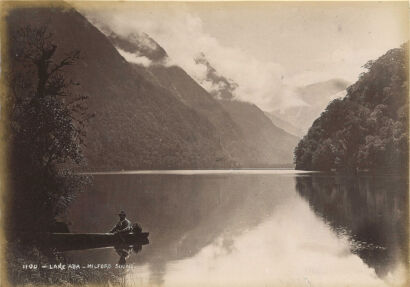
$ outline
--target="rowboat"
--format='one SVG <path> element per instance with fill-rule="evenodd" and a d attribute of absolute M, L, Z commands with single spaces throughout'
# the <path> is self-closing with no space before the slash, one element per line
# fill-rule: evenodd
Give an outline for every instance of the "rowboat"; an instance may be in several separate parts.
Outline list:
<path fill-rule="evenodd" d="M 140 246 L 150 244 L 148 239 L 149 233 L 147 232 L 121 232 L 119 233 L 41 233 L 31 234 L 30 239 L 25 238 L 32 244 L 43 247 L 50 248 L 60 251 L 80 250 L 102 248 L 116 246 Z"/>

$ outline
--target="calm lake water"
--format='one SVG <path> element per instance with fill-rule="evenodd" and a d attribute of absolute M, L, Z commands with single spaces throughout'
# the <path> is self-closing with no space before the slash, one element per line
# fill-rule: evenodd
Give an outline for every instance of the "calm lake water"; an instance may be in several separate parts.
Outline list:
<path fill-rule="evenodd" d="M 318 173 L 306 173 L 289 170 L 241 170 L 237 171 L 174 171 L 154 172 L 148 171 L 95 174 L 92 186 L 78 197 L 70 212 L 71 232 L 106 232 L 115 226 L 118 210 L 125 210 L 129 219 L 140 223 L 144 230 L 149 232 L 150 245 L 143 246 L 142 252 L 129 256 L 127 263 L 132 265 L 125 280 L 129 286 L 398 286 L 404 282 L 407 265 L 407 236 L 408 198 L 406 178 L 398 176 L 341 176 Z M 69 256 L 80 263 L 109 264 L 116 265 L 119 257 L 113 248 L 86 251 L 70 252 Z"/>

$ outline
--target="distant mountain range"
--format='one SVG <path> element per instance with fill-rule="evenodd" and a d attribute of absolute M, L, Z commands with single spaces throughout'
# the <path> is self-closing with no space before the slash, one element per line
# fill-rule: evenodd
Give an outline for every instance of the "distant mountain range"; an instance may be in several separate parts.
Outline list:
<path fill-rule="evenodd" d="M 21 8 L 13 10 L 7 17 L 8 29 L 12 33 L 22 26 L 27 25 L 36 26 L 47 25 L 58 48 L 56 57 L 61 57 L 68 51 L 78 48 L 81 52 L 81 59 L 67 71 L 66 76 L 81 83 L 75 92 L 87 96 L 89 111 L 97 116 L 88 125 L 85 155 L 91 170 L 135 169 L 204 168 L 269 167 L 291 163 L 298 138 L 275 126 L 262 111 L 252 104 L 228 100 L 225 96 L 217 96 L 208 92 L 179 67 L 166 65 L 167 52 L 146 34 L 137 32 L 125 37 L 116 34 L 104 28 L 98 29 L 76 10 L 59 3 L 53 8 Z"/>
<path fill-rule="evenodd" d="M 266 111 L 274 124 L 284 129 L 290 133 L 299 136 L 303 136 L 316 118 L 318 118 L 328 104 L 330 102 L 335 99 L 346 95 L 346 89 L 350 83 L 342 79 L 331 79 L 329 80 L 315 83 L 297 88 L 296 91 L 300 99 L 304 101 L 306 105 L 289 108 L 283 111 L 276 110 Z"/>

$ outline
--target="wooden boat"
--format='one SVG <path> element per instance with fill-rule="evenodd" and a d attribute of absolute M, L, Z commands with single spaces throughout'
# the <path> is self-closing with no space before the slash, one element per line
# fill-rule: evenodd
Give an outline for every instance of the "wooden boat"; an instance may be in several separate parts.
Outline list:
<path fill-rule="evenodd" d="M 120 233 L 44 233 L 31 234 L 29 241 L 32 244 L 47 248 L 52 248 L 61 251 L 80 250 L 102 248 L 116 246 L 140 246 L 150 244 L 148 239 L 149 233 L 145 232 L 122 232 Z"/>

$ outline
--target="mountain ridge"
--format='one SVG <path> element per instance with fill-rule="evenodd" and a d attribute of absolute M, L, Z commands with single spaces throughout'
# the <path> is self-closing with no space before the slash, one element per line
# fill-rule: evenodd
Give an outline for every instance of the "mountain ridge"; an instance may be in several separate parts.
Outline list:
<path fill-rule="evenodd" d="M 119 38 L 112 34 L 108 37 L 79 13 L 68 5 L 58 4 L 51 8 L 40 7 L 13 9 L 7 17 L 9 33 L 15 33 L 18 28 L 24 25 L 40 26 L 47 25 L 58 48 L 57 58 L 69 51 L 75 49 L 81 50 L 81 59 L 67 71 L 65 77 L 81 82 L 74 92 L 88 97 L 88 105 L 90 113 L 95 113 L 95 117 L 88 125 L 85 153 L 89 170 L 152 169 L 194 169 L 252 167 L 267 167 L 279 164 L 291 163 L 292 159 L 290 146 L 287 159 L 274 154 L 283 154 L 283 150 L 276 151 L 275 143 L 280 138 L 275 138 L 272 143 L 263 145 L 256 143 L 258 139 L 251 141 L 238 120 L 232 120 L 232 109 L 226 109 L 223 104 L 212 96 L 184 71 L 179 67 L 162 65 L 167 52 L 145 34 L 134 34 L 130 39 L 135 42 L 128 47 L 128 52 L 138 52 L 138 56 L 148 58 L 154 64 L 147 67 L 127 61 L 114 46 L 113 41 L 119 45 Z M 142 35 L 146 45 L 139 45 L 134 41 Z M 258 115 L 260 113 L 249 104 L 244 104 Z M 153 53 L 147 49 L 151 45 L 157 53 Z M 275 130 L 273 124 L 264 128 Z M 122 40 L 121 46 L 128 44 Z"/>
<path fill-rule="evenodd" d="M 161 62 L 153 62 L 147 67 L 137 63 L 133 64 L 134 69 L 150 81 L 168 89 L 174 96 L 206 118 L 218 129 L 221 144 L 225 152 L 242 166 L 249 167 L 268 167 L 274 165 L 290 164 L 293 156 L 291 147 L 296 145 L 297 138 L 279 129 L 271 122 L 266 120 L 262 111 L 250 103 L 234 104 L 229 105 L 226 101 L 235 101 L 233 94 L 237 84 L 221 75 L 210 64 L 203 53 L 195 59 L 196 63 L 205 66 L 207 70 L 207 82 L 218 89 L 206 90 L 193 78 L 179 66 L 167 64 L 167 55 L 165 50 L 146 33 L 141 41 L 145 42 L 147 36 L 157 51 L 160 47 L 164 52 Z M 249 136 L 249 132 L 253 133 L 237 115 L 235 108 L 240 108 L 248 117 L 259 122 L 254 126 L 255 131 L 262 127 L 266 130 L 262 133 Z M 105 33 L 112 39 L 114 46 L 120 49 L 127 47 L 130 36 L 118 35 L 105 26 Z M 142 33 L 133 33 L 131 46 L 138 47 L 142 46 L 135 35 Z M 145 54 L 143 50 L 137 48 L 136 55 L 149 57 L 150 53 Z M 264 134 L 270 134 L 271 143 L 264 138 Z M 281 148 L 277 149 L 278 141 Z M 264 142 L 264 144 L 258 143 L 258 141 Z M 281 142 L 286 142 L 285 146 Z"/>
<path fill-rule="evenodd" d="M 176 100 L 166 89 L 152 84 L 136 73 L 131 65 L 114 48 L 108 38 L 92 25 L 74 9 L 60 5 L 54 8 L 20 8 L 12 10 L 7 19 L 9 29 L 11 33 L 23 25 L 41 26 L 47 23 L 49 29 L 53 34 L 59 53 L 57 57 L 72 49 L 81 49 L 81 60 L 68 70 L 66 76 L 80 82 L 76 92 L 88 97 L 89 111 L 97 115 L 88 125 L 85 154 L 90 169 L 142 169 L 184 168 L 233 167 L 238 165 L 224 155 L 214 128 L 207 120 L 185 105 Z"/>

